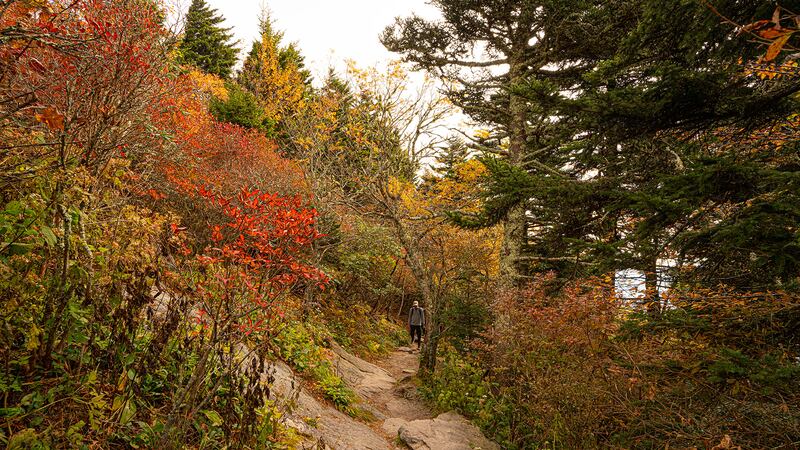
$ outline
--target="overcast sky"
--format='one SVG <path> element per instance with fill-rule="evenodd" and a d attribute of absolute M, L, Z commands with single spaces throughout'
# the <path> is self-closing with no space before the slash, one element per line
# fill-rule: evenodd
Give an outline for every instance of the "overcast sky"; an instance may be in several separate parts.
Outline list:
<path fill-rule="evenodd" d="M 413 13 L 426 17 L 437 17 L 436 9 L 426 4 L 426 0 L 213 0 L 207 0 L 208 4 L 226 18 L 226 26 L 233 27 L 236 38 L 240 40 L 240 47 L 247 50 L 258 35 L 258 17 L 263 4 L 269 9 L 277 29 L 284 31 L 286 41 L 297 43 L 306 59 L 307 65 L 316 78 L 324 77 L 330 65 L 342 70 L 344 59 L 353 59 L 362 67 L 375 65 L 398 57 L 386 50 L 378 40 L 380 32 L 398 16 L 407 16 Z M 191 0 L 184 0 L 187 8 Z"/>

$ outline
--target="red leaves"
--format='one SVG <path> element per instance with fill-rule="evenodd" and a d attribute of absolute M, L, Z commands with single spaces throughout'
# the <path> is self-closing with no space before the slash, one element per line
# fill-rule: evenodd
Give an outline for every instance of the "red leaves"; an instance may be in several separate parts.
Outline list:
<path fill-rule="evenodd" d="M 221 231 L 221 227 L 218 225 L 214 225 L 212 228 L 212 236 L 211 238 L 214 243 L 218 243 L 222 242 L 223 238 Z"/>
<path fill-rule="evenodd" d="M 178 224 L 174 223 L 171 223 L 170 225 L 170 229 L 172 233 L 176 235 L 186 230 L 188 228 L 184 227 L 180 227 Z"/>
<path fill-rule="evenodd" d="M 234 195 L 224 196 L 205 186 L 198 186 L 195 191 L 197 197 L 203 199 L 212 217 L 221 217 L 223 221 L 209 226 L 212 246 L 195 257 L 205 276 L 196 287 L 209 305 L 221 302 L 236 311 L 251 311 L 233 322 L 241 332 L 248 334 L 269 329 L 274 303 L 302 283 L 324 286 L 328 279 L 321 271 L 302 259 L 311 252 L 311 244 L 319 235 L 316 230 L 316 211 L 306 207 L 300 196 L 287 197 L 254 189 L 239 189 Z M 172 223 L 173 232 L 181 228 Z"/>
<path fill-rule="evenodd" d="M 157 201 L 166 198 L 166 195 L 154 189 L 150 189 L 147 191 L 147 195 L 152 198 L 152 199 Z"/>

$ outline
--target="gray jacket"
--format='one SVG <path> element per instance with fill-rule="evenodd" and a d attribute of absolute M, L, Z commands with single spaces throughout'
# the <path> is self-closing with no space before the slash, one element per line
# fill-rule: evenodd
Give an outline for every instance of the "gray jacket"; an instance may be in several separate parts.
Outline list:
<path fill-rule="evenodd" d="M 420 307 L 412 307 L 409 312 L 409 326 L 425 326 L 425 310 Z"/>

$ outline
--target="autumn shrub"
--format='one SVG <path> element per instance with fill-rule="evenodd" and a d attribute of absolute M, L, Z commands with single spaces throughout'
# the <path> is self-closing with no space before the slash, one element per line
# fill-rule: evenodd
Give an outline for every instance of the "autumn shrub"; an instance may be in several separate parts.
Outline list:
<path fill-rule="evenodd" d="M 290 437 L 269 397 L 263 373 L 275 323 L 281 320 L 281 306 L 295 289 L 325 283 L 325 276 L 306 261 L 316 236 L 316 215 L 302 196 L 302 172 L 275 152 L 275 144 L 256 132 L 212 120 L 196 80 L 176 68 L 170 58 L 173 38 L 162 25 L 163 11 L 151 0 L 115 0 L 101 2 L 10 2 L 0 10 L 0 55 L 3 84 L 0 93 L 0 135 L 5 143 L 0 164 L 0 391 L 2 395 L 0 442 L 13 448 L 130 448 L 220 447 L 281 448 Z"/>
<path fill-rule="evenodd" d="M 711 447 L 726 439 L 745 448 L 791 446 L 800 430 L 800 414 L 796 406 L 800 398 L 797 329 L 800 300 L 796 296 L 776 293 L 742 293 L 724 289 L 675 291 L 668 294 L 670 308 L 660 315 L 639 311 L 617 300 L 608 280 L 593 280 L 572 284 L 559 293 L 552 293 L 546 276 L 526 289 L 501 293 L 492 305 L 496 316 L 493 325 L 469 347 L 467 354 L 448 352 L 441 362 L 439 371 L 426 381 L 427 396 L 442 410 L 454 409 L 470 417 L 505 448 L 616 448 Z"/>
<path fill-rule="evenodd" d="M 800 399 L 797 329 L 800 312 L 800 297 L 785 293 L 742 293 L 723 288 L 711 289 L 696 288 L 690 291 L 675 291 L 668 296 L 672 307 L 662 315 L 654 317 L 636 313 L 626 316 L 616 340 L 620 367 L 631 373 L 647 388 L 646 403 L 631 410 L 637 415 L 628 419 L 626 430 L 617 432 L 616 439 L 657 445 L 665 441 L 685 446 L 703 445 L 729 435 L 737 445 L 748 448 L 791 446 L 800 430 L 800 411 L 795 407 Z"/>
<path fill-rule="evenodd" d="M 361 304 L 355 304 L 344 307 L 339 305 L 335 296 L 340 295 L 334 292 L 331 301 L 323 307 L 319 314 L 318 319 L 330 333 L 332 338 L 344 347 L 360 356 L 371 359 L 386 355 L 398 347 L 408 343 L 408 335 L 406 330 L 393 321 L 379 314 L 373 314 L 368 306 Z"/>

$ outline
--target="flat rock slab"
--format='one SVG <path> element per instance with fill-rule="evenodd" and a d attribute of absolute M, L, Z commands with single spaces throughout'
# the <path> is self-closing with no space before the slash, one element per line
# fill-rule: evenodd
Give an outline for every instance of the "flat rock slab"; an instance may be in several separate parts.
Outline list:
<path fill-rule="evenodd" d="M 372 397 L 383 392 L 390 391 L 393 387 L 396 381 L 387 371 L 375 365 L 361 359 L 347 352 L 334 342 L 331 347 L 333 354 L 333 358 L 332 362 L 335 368 L 345 382 L 355 390 L 357 394 L 363 397 Z"/>
<path fill-rule="evenodd" d="M 302 385 L 302 381 L 296 377 L 289 366 L 280 361 L 274 361 L 265 376 L 271 375 L 272 381 L 272 397 L 280 405 L 286 406 L 291 412 L 289 416 L 285 418 L 287 424 L 308 438 L 309 448 L 342 450 L 360 449 L 369 450 L 388 450 L 390 446 L 385 439 L 368 426 L 327 405 L 322 403 L 305 390 Z"/>
<path fill-rule="evenodd" d="M 391 436 L 398 436 L 400 428 L 408 424 L 408 421 L 404 419 L 393 417 L 395 418 L 390 418 L 384 421 L 381 427 L 384 432 Z"/>
<path fill-rule="evenodd" d="M 498 445 L 488 440 L 475 425 L 459 414 L 452 412 L 447 412 L 433 419 L 411 421 L 401 425 L 398 430 L 398 434 L 401 440 L 414 450 L 501 450 Z M 398 423 L 391 423 L 388 427 L 392 427 Z"/>

